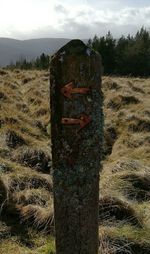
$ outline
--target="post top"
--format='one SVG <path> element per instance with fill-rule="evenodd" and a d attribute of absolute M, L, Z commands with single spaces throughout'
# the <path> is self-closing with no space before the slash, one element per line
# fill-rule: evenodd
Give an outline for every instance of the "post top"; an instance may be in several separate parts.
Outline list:
<path fill-rule="evenodd" d="M 85 54 L 87 49 L 89 48 L 84 44 L 84 42 L 78 39 L 75 39 L 68 42 L 68 43 L 58 50 L 57 54 L 62 54 L 60 53 L 64 54 L 63 53 L 75 55 L 73 54 Z"/>

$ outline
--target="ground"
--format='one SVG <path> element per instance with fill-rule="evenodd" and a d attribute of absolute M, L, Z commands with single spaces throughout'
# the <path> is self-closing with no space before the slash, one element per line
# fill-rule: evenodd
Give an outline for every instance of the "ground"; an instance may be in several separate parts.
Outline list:
<path fill-rule="evenodd" d="M 0 239 L 0 254 L 41 254 L 55 254 L 54 233 L 52 181 L 50 174 L 51 168 L 50 137 L 49 94 L 49 73 L 44 71 L 32 71 L 8 70 L 0 69 L 0 108 L 1 112 L 0 125 Z M 103 77 L 104 108 L 105 122 L 104 139 L 103 164 L 103 168 L 100 179 L 99 226 L 100 248 L 99 253 L 104 254 L 115 254 L 122 253 L 145 254 L 150 253 L 150 163 L 150 112 L 149 107 L 150 85 L 150 79 L 110 77 Z"/>

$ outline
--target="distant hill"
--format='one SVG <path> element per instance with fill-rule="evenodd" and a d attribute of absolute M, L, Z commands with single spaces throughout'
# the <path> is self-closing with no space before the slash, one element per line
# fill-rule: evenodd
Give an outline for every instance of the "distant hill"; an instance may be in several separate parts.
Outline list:
<path fill-rule="evenodd" d="M 18 40 L 6 38 L 0 38 L 0 67 L 3 67 L 9 64 L 10 64 L 11 60 L 13 63 L 22 58 L 26 58 L 27 60 L 31 60 L 40 55 L 43 53 L 48 54 L 52 54 L 59 48 L 68 42 L 71 39 L 59 38 L 46 38 L 38 39 L 22 40 Z"/>

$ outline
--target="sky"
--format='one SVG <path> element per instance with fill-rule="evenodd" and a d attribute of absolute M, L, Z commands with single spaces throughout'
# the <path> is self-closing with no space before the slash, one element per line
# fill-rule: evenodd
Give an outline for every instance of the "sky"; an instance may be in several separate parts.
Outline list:
<path fill-rule="evenodd" d="M 77 38 L 84 39 L 93 38 L 94 35 L 101 36 L 105 35 L 109 30 L 116 38 L 122 35 L 134 34 L 143 26 L 149 30 L 150 30 L 150 0 L 76 0 L 4 0 L 0 0 L 0 37 L 6 37 L 24 40 L 24 39 L 37 38 Z"/>

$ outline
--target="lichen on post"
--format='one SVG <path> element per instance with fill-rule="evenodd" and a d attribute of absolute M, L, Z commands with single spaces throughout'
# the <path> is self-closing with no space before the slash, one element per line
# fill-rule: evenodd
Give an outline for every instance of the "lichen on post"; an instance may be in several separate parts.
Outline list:
<path fill-rule="evenodd" d="M 56 250 L 57 254 L 98 254 L 98 212 L 99 190 L 99 177 L 103 135 L 103 121 L 102 106 L 103 98 L 101 90 L 101 58 L 99 54 L 88 47 L 80 40 L 72 40 L 63 47 L 52 57 L 50 65 L 50 83 L 51 125 L 52 159 L 54 194 L 55 228 L 56 234 Z"/>

